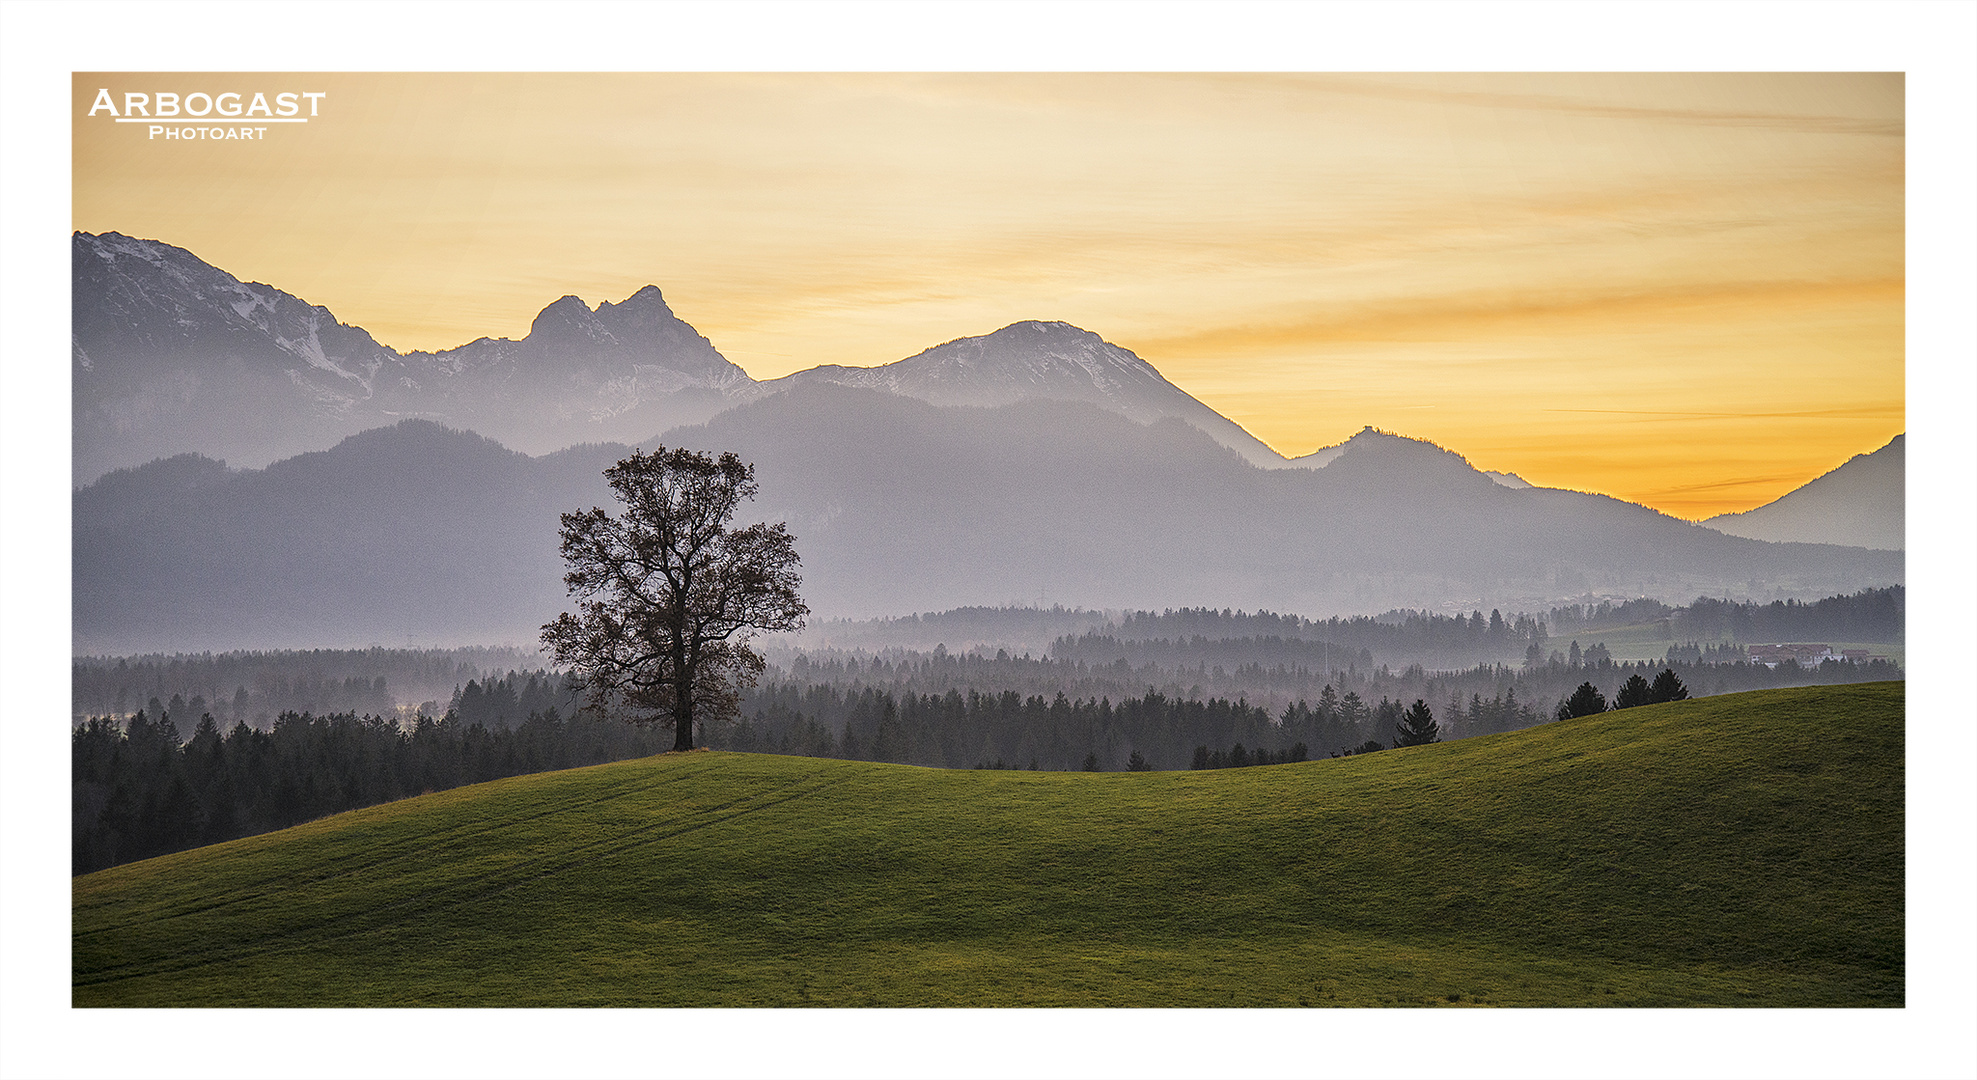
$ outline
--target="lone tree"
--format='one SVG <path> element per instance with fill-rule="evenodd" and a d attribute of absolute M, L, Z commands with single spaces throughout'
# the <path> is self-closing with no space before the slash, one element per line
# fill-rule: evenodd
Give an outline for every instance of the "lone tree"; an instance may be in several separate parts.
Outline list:
<path fill-rule="evenodd" d="M 1395 727 L 1395 748 L 1425 745 L 1439 742 L 1439 725 L 1433 718 L 1431 709 L 1422 699 L 1418 699 L 1405 712 Z"/>
<path fill-rule="evenodd" d="M 692 750 L 695 721 L 736 712 L 741 691 L 759 676 L 765 661 L 747 645 L 754 631 L 798 630 L 809 611 L 797 595 L 799 558 L 785 524 L 727 528 L 738 505 L 756 494 L 753 467 L 726 452 L 717 459 L 691 450 L 660 448 L 649 454 L 638 452 L 604 472 L 624 510 L 617 518 L 598 508 L 562 515 L 560 551 L 567 564 L 566 587 L 579 606 L 542 627 L 541 639 L 580 682 L 591 706 L 606 715 L 624 715 L 633 722 L 670 724 L 676 731 L 675 750 Z"/>

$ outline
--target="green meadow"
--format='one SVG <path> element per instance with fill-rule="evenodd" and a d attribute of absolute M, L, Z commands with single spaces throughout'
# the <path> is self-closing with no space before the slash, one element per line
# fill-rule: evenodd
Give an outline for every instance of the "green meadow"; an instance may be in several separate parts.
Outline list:
<path fill-rule="evenodd" d="M 1885 683 L 1752 692 L 1634 709 L 1461 742 L 1280 766 L 1197 772 L 1084 774 L 946 770 L 705 751 L 504 780 L 345 813 L 294 828 L 100 871 L 73 880 L 73 1003 L 78 1006 L 1900 1006 L 1904 1004 L 1903 686 Z"/>

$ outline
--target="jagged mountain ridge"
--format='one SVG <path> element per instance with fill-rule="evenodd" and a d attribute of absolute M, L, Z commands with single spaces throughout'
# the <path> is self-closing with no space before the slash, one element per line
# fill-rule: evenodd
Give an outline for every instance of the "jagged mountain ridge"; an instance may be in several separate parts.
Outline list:
<path fill-rule="evenodd" d="M 657 286 L 646 285 L 618 304 L 604 300 L 594 309 L 568 294 L 540 311 L 523 340 L 485 338 L 439 353 L 414 352 L 406 357 L 430 372 L 421 402 L 427 410 L 450 421 L 500 436 L 517 449 L 540 454 L 575 441 L 640 438 L 691 417 L 698 420 L 753 390 L 754 379 L 719 353 L 709 340 L 674 314 Z M 678 407 L 696 398 L 700 407 Z"/>
<path fill-rule="evenodd" d="M 448 351 L 400 353 L 328 311 L 272 286 L 241 281 L 182 248 L 114 233 L 76 233 L 72 240 L 74 478 L 77 483 L 155 458 L 191 451 L 253 468 L 333 444 L 343 437 L 411 415 L 473 428 L 524 450 L 541 453 L 581 441 L 645 438 L 681 423 L 698 422 L 741 399 L 755 382 L 670 310 L 655 285 L 594 309 L 568 295 L 545 307 L 521 340 L 483 338 Z"/>
<path fill-rule="evenodd" d="M 1699 523 L 1730 535 L 1777 542 L 1831 543 L 1886 550 L 1903 550 L 1905 545 L 1905 435 L 1899 435 L 1874 452 L 1858 455 L 1774 501 L 1746 512 L 1718 515 Z"/>
<path fill-rule="evenodd" d="M 190 451 L 255 468 L 400 418 L 421 417 L 477 431 L 530 454 L 593 441 L 638 442 L 793 386 L 829 383 L 880 390 L 943 405 L 995 406 L 1022 399 L 1084 400 L 1143 423 L 1177 416 L 1264 468 L 1285 467 L 1285 458 L 1172 383 L 1138 355 L 1068 323 L 1025 321 L 980 336 L 959 338 L 900 361 L 869 368 L 827 365 L 759 384 L 668 307 L 656 285 L 593 308 L 571 295 L 545 306 L 521 340 L 484 337 L 446 351 L 401 353 L 327 310 L 267 284 L 244 282 L 177 246 L 117 234 L 73 236 L 74 482 L 84 484 L 110 470 Z"/>
<path fill-rule="evenodd" d="M 1085 402 L 1026 400 L 998 407 L 944 407 L 888 393 L 819 384 L 770 395 L 668 435 L 667 444 L 736 452 L 756 465 L 762 493 L 743 519 L 788 521 L 803 560 L 804 596 L 821 619 L 1051 599 L 1085 606 L 1153 609 L 1207 605 L 1343 614 L 1481 598 L 1483 608 L 1598 589 L 1686 602 L 1698 595 L 1827 595 L 1902 581 L 1900 553 L 1741 540 L 1601 495 L 1503 487 L 1441 447 L 1396 436 L 1359 442 L 1322 469 L 1260 470 L 1175 417 L 1143 425 Z M 411 420 L 258 470 L 233 470 L 190 456 L 112 473 L 74 495 L 74 647 L 80 653 L 447 642 L 527 642 L 566 605 L 557 550 L 558 514 L 613 502 L 600 474 L 630 448 L 594 443 L 531 458 L 472 433 Z"/>

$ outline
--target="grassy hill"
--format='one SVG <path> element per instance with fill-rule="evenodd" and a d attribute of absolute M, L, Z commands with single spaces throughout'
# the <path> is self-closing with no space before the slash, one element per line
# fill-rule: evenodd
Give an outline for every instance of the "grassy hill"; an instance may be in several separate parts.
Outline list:
<path fill-rule="evenodd" d="M 73 1003 L 79 1006 L 176 1005 L 350 1006 L 1615 1005 L 1901 1006 L 1904 1002 L 1903 686 L 1887 683 L 1754 692 L 1629 710 L 1499 736 L 1336 760 L 1213 772 L 1106 774 L 944 771 L 843 761 L 700 752 L 504 780 L 346 813 L 291 829 L 105 870 L 73 881 Z"/>

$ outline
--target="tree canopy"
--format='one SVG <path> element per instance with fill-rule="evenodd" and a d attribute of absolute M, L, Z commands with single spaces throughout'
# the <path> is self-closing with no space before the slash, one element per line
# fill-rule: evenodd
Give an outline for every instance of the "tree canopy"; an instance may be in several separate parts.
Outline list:
<path fill-rule="evenodd" d="M 785 524 L 757 524 L 734 530 L 728 524 L 740 504 L 757 493 L 752 467 L 728 452 L 717 458 L 689 450 L 660 448 L 651 453 L 636 452 L 603 473 L 624 507 L 620 517 L 598 508 L 562 516 L 560 551 L 568 566 L 564 582 L 579 608 L 542 627 L 542 641 L 577 676 L 592 708 L 639 723 L 663 723 L 676 729 L 675 750 L 693 749 L 695 721 L 734 713 L 742 689 L 754 683 L 765 663 L 747 644 L 755 631 L 798 630 L 809 611 L 798 596 L 798 556 Z"/>

